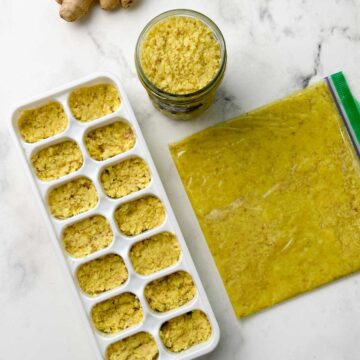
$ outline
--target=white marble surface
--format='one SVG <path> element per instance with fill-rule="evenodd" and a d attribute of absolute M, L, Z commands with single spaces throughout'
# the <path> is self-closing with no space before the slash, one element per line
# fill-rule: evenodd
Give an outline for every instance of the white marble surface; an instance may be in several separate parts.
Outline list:
<path fill-rule="evenodd" d="M 158 0 L 139 0 L 139 5 L 126 12 L 122 10 L 110 14 L 94 8 L 89 19 L 75 24 L 68 24 L 58 18 L 58 6 L 54 0 L 0 0 L 0 195 L 0 360 L 70 359 L 81 360 L 95 360 L 87 333 L 83 329 L 75 302 L 69 290 L 68 279 L 64 276 L 20 162 L 7 130 L 8 116 L 12 103 L 98 70 L 113 71 L 123 81 L 188 244 L 220 324 L 222 336 L 218 350 L 204 358 L 208 360 L 358 360 L 360 356 L 360 275 L 355 275 L 294 299 L 244 320 L 236 320 L 214 265 L 168 153 L 167 144 L 203 128 L 287 94 L 337 70 L 344 70 L 356 94 L 360 97 L 360 3 L 356 0 L 247 0 Z M 147 21 L 162 11 L 180 7 L 196 9 L 212 17 L 221 28 L 227 41 L 229 60 L 226 77 L 214 105 L 204 116 L 193 122 L 175 122 L 165 118 L 153 109 L 135 74 L 133 54 L 137 36 Z"/>

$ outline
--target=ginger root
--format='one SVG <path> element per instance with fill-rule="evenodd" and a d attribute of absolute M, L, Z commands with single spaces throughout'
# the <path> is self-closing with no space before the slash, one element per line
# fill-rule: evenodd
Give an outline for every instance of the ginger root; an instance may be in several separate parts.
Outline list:
<path fill-rule="evenodd" d="M 93 1 L 94 0 L 57 0 L 61 5 L 60 12 L 60 16 L 65 20 L 69 22 L 72 22 L 87 14 Z"/>
<path fill-rule="evenodd" d="M 123 8 L 127 8 L 130 7 L 133 2 L 133 0 L 121 0 L 121 4 Z"/>
<path fill-rule="evenodd" d="M 112 10 L 118 7 L 121 3 L 121 1 L 119 0 L 99 0 L 101 8 L 105 10 Z"/>
<path fill-rule="evenodd" d="M 121 7 L 127 8 L 132 4 L 133 0 L 99 0 L 101 8 L 105 10 L 112 10 L 118 7 L 119 6 L 123 6 Z"/>
<path fill-rule="evenodd" d="M 60 11 L 60 15 L 65 21 L 72 22 L 87 14 L 94 0 L 55 0 L 61 5 Z M 101 8 L 105 10 L 112 10 L 120 6 L 127 8 L 132 4 L 133 0 L 99 0 Z"/>

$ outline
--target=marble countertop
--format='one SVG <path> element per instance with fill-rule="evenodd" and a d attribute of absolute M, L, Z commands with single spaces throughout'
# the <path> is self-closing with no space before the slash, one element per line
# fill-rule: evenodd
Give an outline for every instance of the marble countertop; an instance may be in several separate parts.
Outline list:
<path fill-rule="evenodd" d="M 95 7 L 87 19 L 71 25 L 58 18 L 58 4 L 54 1 L 1 0 L 0 23 L 0 100 L 0 309 L 0 360 L 14 359 L 95 360 L 88 334 L 82 327 L 82 322 L 68 283 L 54 251 L 29 183 L 7 129 L 11 104 L 96 71 L 111 71 L 120 77 L 125 86 L 159 172 L 219 322 L 221 330 L 221 342 L 213 353 L 203 358 L 207 360 L 359 360 L 360 354 L 360 274 L 351 276 L 242 320 L 236 320 L 214 264 L 169 155 L 167 144 L 194 132 L 285 95 L 337 70 L 344 70 L 356 95 L 360 98 L 360 3 L 356 0 L 260 0 L 252 1 L 230 0 L 173 0 L 163 1 L 139 0 L 138 5 L 127 11 L 121 10 L 108 14 Z M 199 119 L 189 122 L 178 122 L 167 119 L 154 110 L 136 76 L 133 56 L 136 40 L 145 23 L 160 12 L 178 7 L 195 9 L 213 18 L 222 30 L 227 41 L 229 60 L 226 76 L 212 108 Z"/>

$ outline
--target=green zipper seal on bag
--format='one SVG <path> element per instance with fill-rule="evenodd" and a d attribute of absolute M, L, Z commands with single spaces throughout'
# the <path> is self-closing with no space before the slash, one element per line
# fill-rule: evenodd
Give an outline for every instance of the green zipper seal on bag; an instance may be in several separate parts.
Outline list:
<path fill-rule="evenodd" d="M 360 103 L 356 100 L 352 94 L 343 72 L 339 72 L 331 75 L 326 79 L 331 91 L 340 113 L 341 114 L 351 139 L 360 158 Z"/>

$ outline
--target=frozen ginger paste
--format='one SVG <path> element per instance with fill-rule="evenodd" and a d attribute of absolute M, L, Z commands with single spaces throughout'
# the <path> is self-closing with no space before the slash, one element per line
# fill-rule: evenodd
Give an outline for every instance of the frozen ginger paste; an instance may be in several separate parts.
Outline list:
<path fill-rule="evenodd" d="M 160 338 L 167 349 L 173 352 L 179 352 L 184 351 L 193 346 L 206 342 L 210 337 L 212 332 L 210 323 L 206 315 L 202 311 L 196 310 L 189 313 L 179 316 L 168 321 L 161 326 L 160 333 Z"/>
<path fill-rule="evenodd" d="M 53 216 L 59 219 L 65 219 L 87 211 L 95 207 L 98 201 L 98 196 L 94 184 L 88 178 L 80 177 L 76 179 L 59 186 L 50 191 L 48 199 L 50 210 Z"/>
<path fill-rule="evenodd" d="M 171 266 L 177 263 L 180 257 L 181 250 L 175 236 L 172 233 L 164 232 L 138 242 L 131 248 L 129 255 L 134 270 L 141 275 L 149 275 Z"/>
<path fill-rule="evenodd" d="M 20 116 L 18 122 L 19 132 L 24 140 L 29 143 L 33 143 L 50 137 L 62 132 L 66 129 L 68 122 L 67 117 L 60 103 L 55 102 L 51 102 L 35 109 L 24 110 Z"/>
<path fill-rule="evenodd" d="M 32 164 L 38 178 L 44 181 L 49 181 L 54 180 L 78 170 L 83 165 L 83 157 L 78 145 L 73 141 L 67 141 L 47 147 L 35 153 L 31 158 Z"/>
<path fill-rule="evenodd" d="M 77 273 L 77 279 L 82 290 L 89 295 L 96 295 L 113 289 L 124 283 L 128 277 L 128 272 L 123 260 L 119 255 L 114 254 L 110 254 L 81 265 Z"/>
<path fill-rule="evenodd" d="M 101 84 L 95 86 L 79 88 L 71 93 L 69 99 L 69 106 L 75 118 L 82 122 L 88 122 L 97 119 L 114 112 L 120 107 L 120 100 L 118 92 L 115 86 L 111 84 Z"/>
<path fill-rule="evenodd" d="M 184 271 L 180 271 L 153 281 L 146 286 L 145 291 L 145 296 L 152 310 L 159 312 L 165 312 L 179 307 L 187 303 L 193 299 L 196 293 L 196 289 L 193 281 L 191 275 Z"/>
<path fill-rule="evenodd" d="M 64 231 L 62 239 L 65 250 L 74 258 L 80 258 L 105 248 L 109 246 L 113 239 L 113 235 L 109 222 L 102 216 L 96 215 L 75 223 L 67 227 Z"/>
<path fill-rule="evenodd" d="M 146 77 L 158 88 L 169 93 L 176 94 L 187 94 L 195 92 L 205 87 L 215 76 L 219 68 L 221 57 L 220 46 L 213 32 L 206 24 L 201 21 L 191 17 L 181 16 L 173 16 L 159 22 L 151 28 L 143 42 L 140 56 L 142 68 Z"/>
<path fill-rule="evenodd" d="M 112 198 L 120 198 L 129 194 L 143 189 L 147 187 L 151 178 L 149 169 L 144 160 L 137 158 L 132 158 L 113 165 L 109 166 L 101 173 L 101 181 L 105 194 Z"/>
<path fill-rule="evenodd" d="M 95 327 L 100 331 L 107 334 L 113 334 L 142 322 L 143 316 L 143 311 L 138 298 L 133 293 L 123 293 L 123 294 L 116 296 L 95 305 L 92 310 L 92 317 Z"/>
<path fill-rule="evenodd" d="M 130 126 L 124 122 L 118 121 L 109 125 L 98 128 L 89 132 L 85 138 L 85 143 L 90 156 L 94 159 L 99 161 L 104 160 L 129 150 L 135 145 L 135 136 Z"/>
<path fill-rule="evenodd" d="M 140 332 L 115 343 L 109 346 L 107 353 L 107 360 L 154 360 L 158 359 L 159 353 L 156 343 L 153 338 L 149 333 L 144 332 Z"/>
<path fill-rule="evenodd" d="M 282 100 L 201 132 L 171 147 L 172 155 L 225 285 L 235 311 L 238 316 L 248 315 L 293 296 L 312 289 L 360 269 L 359 213 L 360 209 L 360 181 L 359 163 L 326 84 L 321 82 Z"/>
<path fill-rule="evenodd" d="M 148 196 L 120 205 L 115 212 L 115 219 L 120 230 L 127 236 L 133 236 L 154 228 L 161 225 L 164 221 L 165 217 L 165 211 L 162 202 L 157 198 L 153 196 Z"/>

